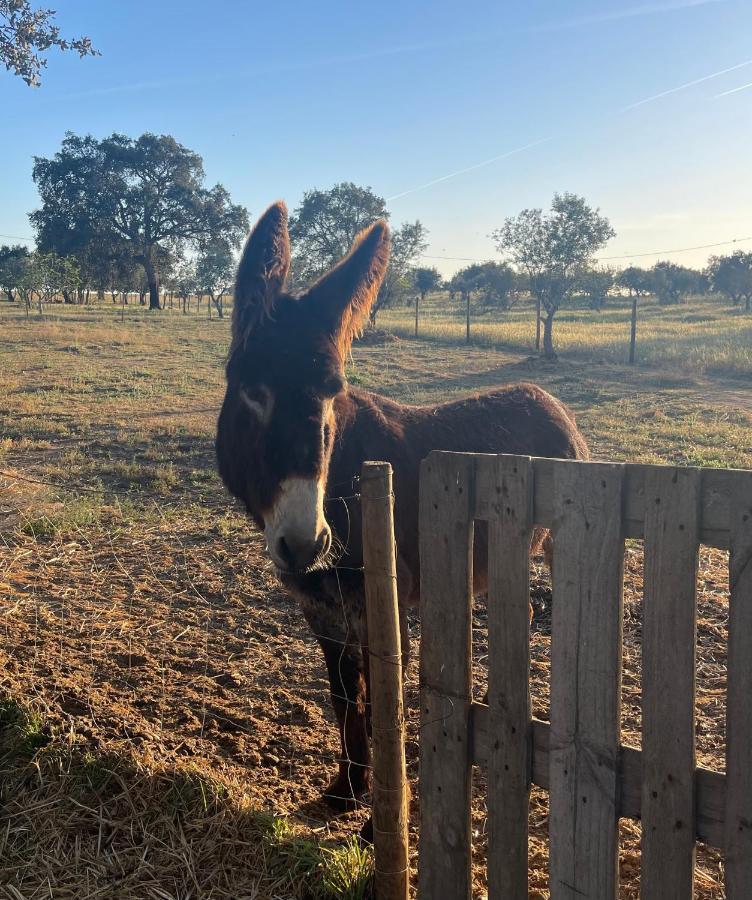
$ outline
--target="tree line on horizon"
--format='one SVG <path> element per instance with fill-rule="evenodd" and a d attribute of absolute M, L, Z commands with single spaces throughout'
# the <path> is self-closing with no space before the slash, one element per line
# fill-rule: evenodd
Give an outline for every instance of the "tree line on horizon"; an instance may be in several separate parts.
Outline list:
<path fill-rule="evenodd" d="M 169 136 L 146 133 L 135 139 L 116 133 L 102 140 L 68 133 L 53 158 L 35 157 L 32 172 L 42 205 L 29 216 L 37 238 L 33 252 L 21 245 L 0 247 L 0 287 L 6 300 L 22 299 L 28 311 L 61 296 L 66 303 L 85 303 L 108 292 L 124 304 L 133 293 L 152 310 L 160 309 L 162 296 L 177 297 L 185 313 L 190 297 L 208 297 L 209 316 L 213 307 L 223 316 L 223 298 L 231 292 L 237 255 L 250 223 L 247 209 L 233 202 L 223 185 L 205 186 L 202 158 Z M 752 301 L 752 253 L 739 250 L 729 255 L 711 257 L 704 272 L 663 260 L 649 269 L 631 266 L 620 271 L 596 265 L 596 254 L 615 233 L 608 219 L 575 193 L 554 194 L 550 210 L 526 209 L 507 219 L 491 235 L 503 260 L 472 263 L 445 281 L 436 268 L 418 265 L 428 245 L 426 227 L 418 220 L 392 226 L 392 250 L 389 268 L 371 313 L 374 324 L 380 310 L 401 302 L 414 303 L 417 335 L 420 304 L 430 292 L 442 289 L 465 303 L 469 341 L 471 297 L 489 307 L 509 309 L 522 297 L 532 297 L 536 306 L 537 348 L 554 359 L 553 325 L 557 311 L 575 297 L 585 297 L 592 309 L 599 310 L 612 290 L 626 291 L 633 299 L 633 321 L 639 298 L 651 293 L 663 304 L 679 303 L 686 295 L 715 290 L 749 312 Z M 357 234 L 375 219 L 390 219 L 385 200 L 369 188 L 342 181 L 328 190 L 308 190 L 290 216 L 289 229 L 294 250 L 290 278 L 292 290 L 302 289 L 345 255 Z"/>

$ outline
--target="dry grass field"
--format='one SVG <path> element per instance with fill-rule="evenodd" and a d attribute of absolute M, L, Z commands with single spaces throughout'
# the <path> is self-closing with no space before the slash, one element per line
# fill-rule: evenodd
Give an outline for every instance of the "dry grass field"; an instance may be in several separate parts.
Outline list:
<path fill-rule="evenodd" d="M 371 858 L 353 839 L 367 810 L 334 819 L 318 801 L 338 752 L 323 665 L 302 617 L 278 586 L 264 558 L 261 540 L 225 495 L 215 472 L 212 443 L 229 331 L 227 321 L 129 308 L 123 322 L 111 307 L 51 307 L 43 318 L 0 303 L 0 897 L 10 900 L 249 898 L 358 898 L 368 896 Z M 384 312 L 380 324 L 396 333 L 356 345 L 349 378 L 411 403 L 439 399 L 521 379 L 537 381 L 571 404 L 596 458 L 752 468 L 752 402 L 750 398 L 752 323 L 708 301 L 644 316 L 638 367 L 624 367 L 625 309 L 562 315 L 557 334 L 562 359 L 554 366 L 529 357 L 530 323 L 521 310 L 474 328 L 479 343 L 468 348 L 456 340 L 464 323 L 442 298 L 426 305 L 424 339 L 409 340 L 410 309 Z M 723 769 L 727 589 L 724 553 L 702 549 L 699 581 L 697 736 L 700 763 Z M 624 743 L 639 746 L 642 553 L 636 541 L 628 546 L 625 573 Z M 546 574 L 538 562 L 532 570 L 535 617 L 531 647 L 535 715 L 547 718 L 550 628 Z M 547 898 L 546 801 L 537 791 L 531 805 L 531 897 Z M 622 823 L 622 897 L 639 896 L 639 822 Z M 698 852 L 697 897 L 723 897 L 721 855 L 701 847 Z M 409 774 L 416 776 L 417 665 L 409 672 Z M 475 645 L 478 695 L 483 693 L 486 641 L 484 603 L 477 601 Z M 477 859 L 484 854 L 483 778 L 479 772 L 473 816 Z M 412 644 L 417 651 L 419 622 L 412 622 Z M 484 894 L 479 866 L 476 896 Z"/>

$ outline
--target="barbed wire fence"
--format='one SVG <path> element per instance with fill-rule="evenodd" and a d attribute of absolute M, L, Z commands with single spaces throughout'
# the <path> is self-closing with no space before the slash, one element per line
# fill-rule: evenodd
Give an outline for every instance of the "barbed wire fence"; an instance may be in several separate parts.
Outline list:
<path fill-rule="evenodd" d="M 23 660 L 33 704 L 52 717 L 87 718 L 105 734 L 117 723 L 100 721 L 102 697 L 90 692 L 84 701 L 69 677 L 70 654 L 86 656 L 92 680 L 115 658 L 123 678 L 111 684 L 115 694 L 126 694 L 137 707 L 143 691 L 156 701 L 137 726 L 124 720 L 117 741 L 125 734 L 126 743 L 163 743 L 175 702 L 197 719 L 198 742 L 194 751 L 206 750 L 216 759 L 216 739 L 226 733 L 242 733 L 251 745 L 260 743 L 251 723 L 259 719 L 257 691 L 249 701 L 245 716 L 222 714 L 222 704 L 212 703 L 217 682 L 231 676 L 239 647 L 225 648 L 223 599 L 230 593 L 249 610 L 248 621 L 238 625 L 245 635 L 246 666 L 252 670 L 254 646 L 264 635 L 254 634 L 254 615 L 279 603 L 283 589 L 274 585 L 270 564 L 254 553 L 256 575 L 251 584 L 225 571 L 219 590 L 207 590 L 206 577 L 195 564 L 203 552 L 212 550 L 216 536 L 208 536 L 205 545 L 186 541 L 184 523 L 175 520 L 186 500 L 171 500 L 149 490 L 134 492 L 86 483 L 77 477 L 57 478 L 21 471 L 7 462 L 0 470 L 0 576 L 10 584 L 4 617 L 5 649 L 10 659 Z M 136 502 L 154 516 L 153 525 L 116 520 L 100 522 L 93 531 L 77 523 L 61 529 L 39 525 L 48 498 L 45 489 L 64 502 L 85 495 L 115 507 Z M 339 599 L 348 639 L 340 640 L 308 629 L 300 610 L 290 604 L 286 621 L 295 626 L 291 644 L 313 644 L 314 638 L 340 644 L 340 681 L 345 654 L 361 650 L 338 577 Z M 278 763 L 268 741 L 260 763 L 287 767 L 287 778 L 293 780 L 299 756 L 312 757 L 310 741 L 295 742 L 305 726 L 299 726 L 288 743 L 289 758 Z M 330 488 L 350 490 L 327 498 L 326 502 L 343 504 L 349 517 L 360 500 L 358 477 Z M 331 746 L 337 735 L 330 721 L 328 748 L 316 741 L 315 764 L 323 772 L 344 760 Z M 328 717 L 329 691 L 298 680 L 294 691 L 306 703 L 316 703 Z M 407 707 L 409 755 L 413 770 L 418 748 L 418 711 L 415 701 Z M 292 815 L 315 830 L 328 831 L 327 817 L 299 811 Z M 195 674 L 192 685 L 176 682 L 174 669 L 181 654 Z M 219 494 L 212 507 L 215 515 L 229 515 L 234 507 Z M 282 647 L 274 647 L 292 676 L 301 674 Z M 336 547 L 340 561 L 349 548 L 350 529 Z M 24 503 L 18 486 L 42 491 Z M 197 407 L 165 414 L 215 412 L 215 407 Z M 326 668 L 317 648 L 311 647 L 323 680 Z M 258 761 L 259 753 L 253 746 L 239 762 Z M 231 708 L 243 707 L 243 687 L 238 688 Z M 156 540 L 153 533 L 159 525 L 168 534 L 167 540 Z M 348 709 L 361 701 L 338 695 Z M 365 763 L 345 758 L 351 772 Z M 357 802 L 357 808 L 370 808 L 369 796 Z M 67 441 L 49 448 L 49 454 L 67 447 Z M 173 546 L 173 554 L 165 560 L 165 543 Z M 13 646 L 16 639 L 26 633 L 22 647 Z M 279 716 L 269 709 L 270 727 Z M 252 782 L 256 765 L 245 772 Z M 291 728 L 295 717 L 292 709 L 288 715 Z M 11 689 L 12 676 L 2 680 Z M 16 522 L 3 528 L 2 519 Z M 34 650 L 26 657 L 29 640 Z M 186 605 L 192 608 L 186 622 Z M 342 566 L 350 574 L 354 567 Z"/>

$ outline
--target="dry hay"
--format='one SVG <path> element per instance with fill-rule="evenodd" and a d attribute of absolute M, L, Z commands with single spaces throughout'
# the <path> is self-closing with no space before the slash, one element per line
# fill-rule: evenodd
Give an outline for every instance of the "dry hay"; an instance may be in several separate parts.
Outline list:
<path fill-rule="evenodd" d="M 276 893 L 274 863 L 264 856 L 268 832 L 252 810 L 263 809 L 292 819 L 302 837 L 343 842 L 358 830 L 367 810 L 333 819 L 318 800 L 338 754 L 323 663 L 298 610 L 279 589 L 264 563 L 260 543 L 231 518 L 202 523 L 190 515 L 168 514 L 145 524 L 112 515 L 93 525 L 38 536 L 15 531 L 0 555 L 0 611 L 4 625 L 4 649 L 0 651 L 0 693 L 31 706 L 69 751 L 48 758 L 25 788 L 6 797 L 0 845 L 7 852 L 9 830 L 45 837 L 15 876 L 8 855 L 0 872 L 0 897 L 44 897 L 51 883 L 54 897 L 306 897 L 306 893 Z M 726 554 L 702 549 L 699 584 L 697 731 L 699 763 L 718 770 L 723 768 L 727 589 Z M 623 742 L 636 747 L 640 742 L 640 638 L 641 546 L 631 542 L 626 554 Z M 536 567 L 533 585 L 538 601 L 531 649 L 535 716 L 548 718 L 550 619 L 544 574 Z M 535 790 L 530 813 L 531 897 L 547 898 L 547 795 Z M 621 822 L 621 897 L 639 896 L 639 822 Z M 476 772 L 473 813 L 476 896 L 483 895 L 486 816 L 483 773 Z M 698 852 L 696 897 L 723 898 L 721 854 L 701 847 Z M 409 722 L 408 762 L 411 778 L 417 775 L 417 666 L 411 665 L 408 684 Z M 478 698 L 485 688 L 486 621 L 484 603 L 476 603 L 474 644 Z M 80 800 L 81 771 L 64 760 L 91 758 L 105 775 Z M 417 790 L 412 790 L 413 864 L 417 842 Z M 117 824 L 118 854 L 105 838 Z M 414 652 L 420 625 L 412 623 Z"/>

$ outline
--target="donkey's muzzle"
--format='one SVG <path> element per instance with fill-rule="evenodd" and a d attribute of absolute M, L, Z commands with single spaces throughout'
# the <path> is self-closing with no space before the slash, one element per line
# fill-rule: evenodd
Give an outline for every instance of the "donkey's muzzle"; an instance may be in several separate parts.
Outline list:
<path fill-rule="evenodd" d="M 314 541 L 309 540 L 292 534 L 283 534 L 278 538 L 274 547 L 270 548 L 271 554 L 276 563 L 289 572 L 303 572 L 309 569 L 323 556 L 328 552 L 331 546 L 331 531 L 326 527 Z"/>

